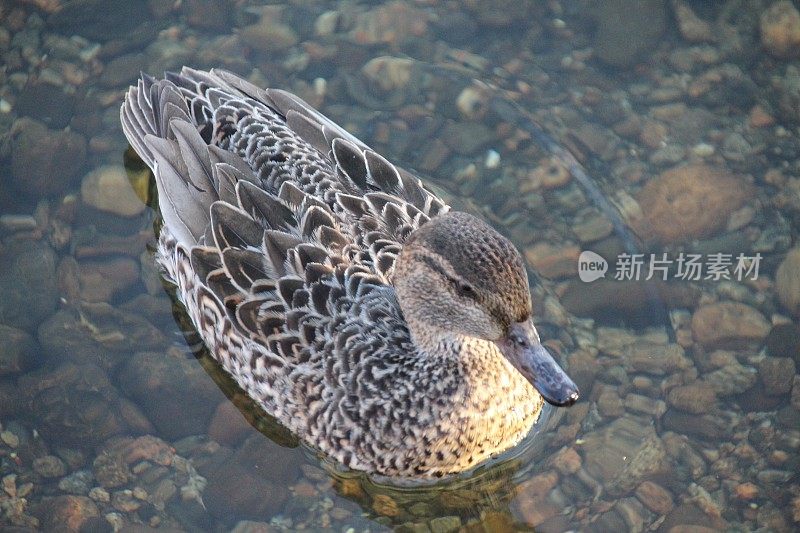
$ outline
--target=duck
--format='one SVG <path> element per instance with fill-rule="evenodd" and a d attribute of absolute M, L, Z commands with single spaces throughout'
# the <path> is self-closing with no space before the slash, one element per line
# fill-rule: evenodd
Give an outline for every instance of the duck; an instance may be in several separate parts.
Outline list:
<path fill-rule="evenodd" d="M 479 217 L 452 209 L 417 177 L 392 163 L 292 93 L 278 89 L 264 89 L 229 71 L 185 68 L 158 79 L 145 74 L 127 91 L 120 113 L 122 129 L 131 146 L 154 173 L 161 219 L 156 260 L 213 357 L 258 404 L 310 447 L 349 469 L 390 478 L 435 478 L 462 473 L 517 445 L 530 432 L 545 403 L 566 407 L 578 401 L 579 389 L 543 344 L 532 318 L 531 291 L 522 257 L 512 243 Z"/>

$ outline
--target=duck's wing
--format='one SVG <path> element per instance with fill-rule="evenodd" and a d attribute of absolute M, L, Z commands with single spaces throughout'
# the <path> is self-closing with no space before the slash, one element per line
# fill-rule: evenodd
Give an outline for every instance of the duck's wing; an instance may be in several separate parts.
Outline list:
<path fill-rule="evenodd" d="M 145 141 L 148 135 L 180 141 L 170 127 L 172 121 L 187 122 L 195 126 L 204 144 L 211 147 L 209 165 L 202 156 L 204 170 L 214 188 L 219 186 L 214 169 L 216 162 L 224 162 L 240 171 L 234 178 L 246 178 L 272 195 L 277 195 L 286 182 L 328 205 L 339 222 L 340 229 L 351 242 L 363 250 L 355 259 L 371 267 L 376 274 L 389 278 L 396 254 L 408 235 L 431 217 L 447 211 L 449 207 L 414 176 L 394 165 L 295 95 L 278 89 L 262 89 L 234 74 L 221 70 L 206 72 L 185 68 L 179 74 L 167 73 L 167 79 L 158 81 L 146 76 L 130 92 L 122 111 L 123 129 L 134 147 L 152 168 L 159 156 Z M 195 203 L 185 206 L 177 198 L 183 190 L 173 190 L 167 204 L 187 213 L 183 221 L 166 212 L 164 218 L 177 235 L 186 237 L 187 224 L 195 238 L 207 232 L 200 224 Z M 207 201 L 199 207 L 208 208 Z"/>
<path fill-rule="evenodd" d="M 296 97 L 280 91 L 264 91 L 228 73 L 206 73 L 186 70 L 163 81 L 144 76 L 128 93 L 120 113 L 124 132 L 136 151 L 154 171 L 165 229 L 176 264 L 188 265 L 201 283 L 199 290 L 244 335 L 281 357 L 283 362 L 300 361 L 323 343 L 336 343 L 347 337 L 347 320 L 387 325 L 396 346 L 407 342 L 407 333 L 388 279 L 395 257 L 406 236 L 416 227 L 447 207 L 410 175 L 399 170 Z M 350 308 L 377 290 L 368 307 Z"/>

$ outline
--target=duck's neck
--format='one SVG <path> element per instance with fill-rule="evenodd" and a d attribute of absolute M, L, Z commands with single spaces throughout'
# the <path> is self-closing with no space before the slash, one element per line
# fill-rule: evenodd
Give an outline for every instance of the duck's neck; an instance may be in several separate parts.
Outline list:
<path fill-rule="evenodd" d="M 504 358 L 494 342 L 435 328 L 427 324 L 418 324 L 411 322 L 409 327 L 412 338 L 422 357 L 431 362 L 455 361 L 465 364 L 477 364 L 483 361 L 490 362 Z"/>
<path fill-rule="evenodd" d="M 463 337 L 434 327 L 427 323 L 408 317 L 407 322 L 408 328 L 413 342 L 421 356 L 426 359 L 447 358 L 457 353 L 462 342 Z"/>

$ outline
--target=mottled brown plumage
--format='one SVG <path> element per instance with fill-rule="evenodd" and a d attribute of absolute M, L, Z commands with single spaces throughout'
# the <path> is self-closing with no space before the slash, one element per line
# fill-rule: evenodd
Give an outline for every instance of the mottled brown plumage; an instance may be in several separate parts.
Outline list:
<path fill-rule="evenodd" d="M 545 396 L 551 403 L 568 404 L 577 400 L 577 389 L 542 347 L 530 319 L 530 295 L 521 256 L 507 240 L 474 216 L 453 212 L 414 177 L 384 159 L 295 96 L 282 91 L 261 89 L 224 71 L 201 72 L 186 68 L 161 80 L 145 77 L 128 92 L 120 117 L 130 143 L 155 173 L 163 224 L 157 259 L 176 286 L 194 324 L 218 361 L 255 400 L 309 444 L 354 469 L 391 476 L 428 477 L 463 471 L 520 442 L 537 418 Z"/>

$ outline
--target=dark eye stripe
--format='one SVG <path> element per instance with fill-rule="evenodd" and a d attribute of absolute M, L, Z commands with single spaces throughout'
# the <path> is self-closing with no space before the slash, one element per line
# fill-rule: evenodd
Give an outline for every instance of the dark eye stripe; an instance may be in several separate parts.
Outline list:
<path fill-rule="evenodd" d="M 452 281 L 452 279 L 441 266 L 437 263 L 429 256 L 422 256 L 421 258 L 423 262 L 427 265 L 434 271 L 438 273 L 447 279 Z"/>
<path fill-rule="evenodd" d="M 456 288 L 457 293 L 462 296 L 476 298 L 477 294 L 473 286 L 465 282 L 459 281 L 451 276 L 437 263 L 429 256 L 422 256 L 421 258 L 424 263 L 434 271 L 438 273 Z"/>

